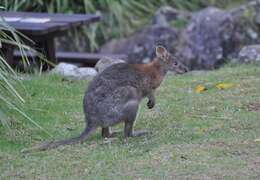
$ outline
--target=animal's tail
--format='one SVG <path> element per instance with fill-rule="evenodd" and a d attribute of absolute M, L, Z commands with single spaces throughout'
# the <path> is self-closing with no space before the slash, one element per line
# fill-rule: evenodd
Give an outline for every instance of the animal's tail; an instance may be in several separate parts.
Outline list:
<path fill-rule="evenodd" d="M 41 144 L 28 149 L 25 149 L 20 152 L 25 153 L 29 153 L 35 151 L 43 151 L 56 148 L 63 145 L 71 145 L 75 144 L 80 143 L 86 140 L 89 136 L 95 129 L 96 128 L 90 128 L 86 127 L 84 131 L 77 137 L 65 140 L 56 141 L 46 142 L 48 143 L 43 143 Z"/>

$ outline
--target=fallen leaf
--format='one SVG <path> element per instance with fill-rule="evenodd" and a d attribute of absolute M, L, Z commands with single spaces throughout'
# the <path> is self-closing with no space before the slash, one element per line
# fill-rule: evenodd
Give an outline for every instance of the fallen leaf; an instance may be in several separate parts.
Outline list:
<path fill-rule="evenodd" d="M 199 85 L 195 88 L 195 92 L 197 93 L 201 93 L 207 90 L 207 88 L 205 86 Z"/>
<path fill-rule="evenodd" d="M 231 83 L 220 83 L 215 86 L 219 89 L 228 89 L 234 87 L 235 85 Z"/>

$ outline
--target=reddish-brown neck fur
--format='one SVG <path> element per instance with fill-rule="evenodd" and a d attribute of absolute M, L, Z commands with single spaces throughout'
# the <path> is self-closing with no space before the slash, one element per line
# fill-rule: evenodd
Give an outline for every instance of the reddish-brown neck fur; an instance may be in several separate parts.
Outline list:
<path fill-rule="evenodd" d="M 165 73 L 163 66 L 161 64 L 157 58 L 155 58 L 152 62 L 145 64 L 135 64 L 134 67 L 135 68 L 139 71 L 141 72 L 147 77 L 151 80 L 151 84 L 154 89 L 158 87 L 161 83 L 164 77 Z"/>

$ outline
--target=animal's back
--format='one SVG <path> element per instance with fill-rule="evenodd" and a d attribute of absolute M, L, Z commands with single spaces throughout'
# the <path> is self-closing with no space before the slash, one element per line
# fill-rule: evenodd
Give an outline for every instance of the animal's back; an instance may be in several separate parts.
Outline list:
<path fill-rule="evenodd" d="M 134 92 L 136 96 L 142 93 L 142 84 L 144 76 L 136 69 L 135 69 L 133 65 L 125 63 L 119 63 L 109 67 L 102 72 L 97 76 L 96 76 L 90 84 L 84 98 L 84 110 L 88 117 L 87 119 L 92 121 L 90 123 L 96 123 L 100 125 L 109 124 L 109 119 L 116 121 L 120 120 L 113 116 L 119 117 L 121 113 L 121 109 L 128 100 L 132 98 Z"/>

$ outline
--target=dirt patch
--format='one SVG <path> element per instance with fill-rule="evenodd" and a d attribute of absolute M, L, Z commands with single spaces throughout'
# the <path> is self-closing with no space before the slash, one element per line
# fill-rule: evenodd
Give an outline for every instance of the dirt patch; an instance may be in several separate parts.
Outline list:
<path fill-rule="evenodd" d="M 254 103 L 250 103 L 245 106 L 247 106 L 247 110 L 250 111 L 260 111 L 260 102 L 256 102 Z"/>

